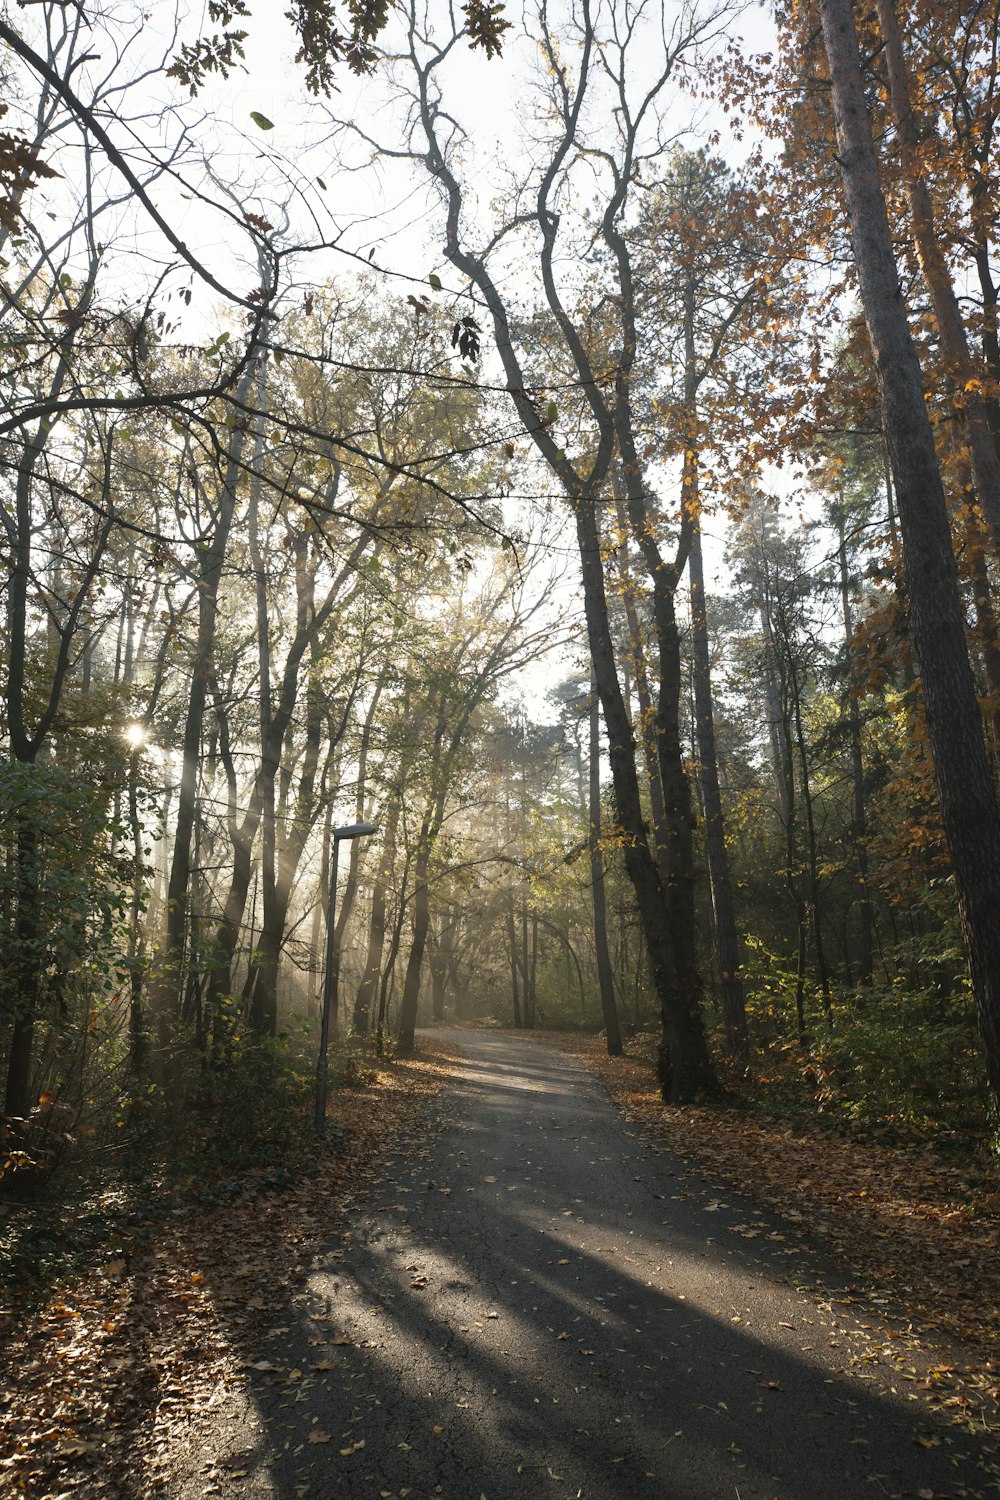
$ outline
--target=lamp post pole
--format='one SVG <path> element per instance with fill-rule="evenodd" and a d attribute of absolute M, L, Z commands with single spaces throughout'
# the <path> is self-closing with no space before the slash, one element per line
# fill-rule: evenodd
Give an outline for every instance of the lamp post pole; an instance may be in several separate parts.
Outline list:
<path fill-rule="evenodd" d="M 359 823 L 332 829 L 333 846 L 331 867 L 322 1009 L 320 1049 L 317 1070 L 315 1121 L 315 1133 L 321 1137 L 325 1134 L 328 1070 L 328 1053 L 331 1019 L 337 1005 L 339 978 L 339 946 L 336 941 L 336 905 L 339 846 L 340 841 L 373 834 L 377 831 L 374 825 L 367 823 Z"/>

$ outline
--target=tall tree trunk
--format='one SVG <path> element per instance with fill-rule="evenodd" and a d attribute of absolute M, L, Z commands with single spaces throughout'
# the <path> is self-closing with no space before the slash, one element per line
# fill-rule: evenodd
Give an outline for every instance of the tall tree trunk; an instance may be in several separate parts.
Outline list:
<path fill-rule="evenodd" d="M 132 749 L 129 761 L 128 780 L 129 821 L 132 838 L 132 855 L 133 865 L 127 952 L 127 968 L 129 975 L 129 1069 L 135 1084 L 144 1075 L 147 1050 L 142 1000 L 145 964 L 145 935 L 142 923 L 142 895 L 145 871 L 143 847 L 143 833 L 138 804 L 138 789 L 141 747 Z"/>
<path fill-rule="evenodd" d="M 767 606 L 762 602 L 758 610 L 763 640 L 762 669 L 766 716 L 772 765 L 782 818 L 786 819 L 794 794 L 789 778 L 789 762 L 784 749 L 786 714 L 776 668 L 773 632 Z"/>
<path fill-rule="evenodd" d="M 409 873 L 409 857 L 404 862 L 398 900 L 398 906 L 391 936 L 389 950 L 383 970 L 380 985 L 376 1029 L 376 1054 L 382 1056 L 384 1032 L 390 983 L 393 979 L 396 961 L 401 943 L 403 927 L 405 922 Z"/>
<path fill-rule="evenodd" d="M 601 1006 L 609 1055 L 620 1056 L 624 1051 L 615 999 L 613 972 L 608 942 L 604 876 L 604 860 L 601 842 L 600 745 L 597 688 L 593 670 L 591 674 L 589 719 L 589 797 L 590 855 L 595 949 Z"/>
<path fill-rule="evenodd" d="M 863 306 L 878 375 L 884 427 L 897 493 L 912 636 L 920 669 L 930 745 L 934 760 L 943 822 L 952 857 L 960 912 L 989 1080 L 995 1099 L 1000 1102 L 1000 903 L 1000 817 L 968 653 L 946 502 L 923 391 L 921 371 L 903 303 L 864 91 L 858 43 L 849 0 L 819 0 L 823 34 L 830 72 L 840 160 Z"/>
<path fill-rule="evenodd" d="M 321 936 L 327 924 L 329 907 L 328 898 L 331 858 L 333 815 L 333 804 L 329 801 L 323 822 L 319 877 L 310 925 L 310 958 L 309 962 L 310 988 L 308 1000 L 309 1016 L 314 1019 L 320 1018 L 322 1009 L 320 976 L 323 972 L 320 959 L 321 945 Z"/>
<path fill-rule="evenodd" d="M 432 983 L 432 1017 L 437 1022 L 441 1022 L 444 1018 L 445 1001 L 448 984 L 451 953 L 451 942 L 454 930 L 453 924 L 443 921 L 440 932 L 433 936 L 430 946 L 429 959 Z"/>
<path fill-rule="evenodd" d="M 1000 756 L 1000 644 L 996 614 L 986 558 L 986 544 L 981 518 L 971 500 L 971 495 L 963 507 L 964 555 L 972 590 L 975 636 L 980 655 L 988 700 L 986 719 L 990 733 L 990 748 L 994 758 Z"/>
<path fill-rule="evenodd" d="M 532 1000 L 532 1013 L 533 1025 L 542 1018 L 538 1007 L 537 994 L 537 972 L 539 919 L 537 909 L 533 908 L 531 920 L 530 988 Z"/>
<path fill-rule="evenodd" d="M 649 956 L 653 983 L 660 1008 L 663 1037 L 660 1050 L 659 1077 L 663 1096 L 671 1102 L 690 1102 L 715 1084 L 696 990 L 691 989 L 683 968 L 679 967 L 674 937 L 675 916 L 669 908 L 655 859 L 650 850 L 641 801 L 635 758 L 635 747 L 618 677 L 608 615 L 595 501 L 591 496 L 578 500 L 574 506 L 590 651 L 607 734 L 617 816 L 625 838 L 624 859 L 634 890 Z"/>
<path fill-rule="evenodd" d="M 419 837 L 414 869 L 413 920 L 411 943 L 407 963 L 400 1011 L 397 1044 L 397 1055 L 407 1057 L 413 1055 L 423 961 L 430 919 L 428 880 L 432 842 L 431 829 L 432 812 L 427 811 Z"/>
<path fill-rule="evenodd" d="M 198 793 L 200 752 L 209 680 L 213 670 L 219 593 L 235 508 L 246 431 L 237 423 L 229 439 L 215 524 L 206 544 L 199 550 L 198 631 L 182 739 L 182 767 L 178 792 L 173 847 L 166 892 L 163 936 L 156 957 L 152 998 L 155 1002 L 158 1043 L 163 1050 L 171 1040 L 171 1019 L 178 1009 L 187 921 L 192 839 Z M 250 359 L 235 396 L 238 409 L 246 403 L 256 375 L 254 358 Z"/>
<path fill-rule="evenodd" d="M 832 997 L 825 948 L 820 897 L 818 847 L 815 822 L 815 810 L 810 778 L 802 712 L 801 691 L 795 664 L 789 661 L 789 681 L 791 689 L 794 731 L 800 771 L 800 786 L 806 834 L 806 849 L 808 861 L 808 902 L 817 974 L 824 1014 L 828 1022 L 832 1019 Z"/>
<path fill-rule="evenodd" d="M 377 869 L 373 880 L 367 951 L 363 976 L 355 997 L 352 1025 L 354 1033 L 361 1036 L 367 1034 L 372 1003 L 378 983 L 385 937 L 387 892 L 396 856 L 396 844 L 402 794 L 402 790 L 391 795 L 379 853 Z"/>
<path fill-rule="evenodd" d="M 961 311 L 944 250 L 937 233 L 933 203 L 920 160 L 920 130 L 913 110 L 895 0 L 876 0 L 889 86 L 890 105 L 898 139 L 903 177 L 908 201 L 913 242 L 928 290 L 952 389 L 955 395 L 968 448 L 978 499 L 989 524 L 995 549 L 1000 552 L 1000 460 L 992 433 L 986 399 L 976 392 L 981 388 L 980 372 L 972 360 Z"/>
<path fill-rule="evenodd" d="M 303 755 L 292 817 L 288 817 L 289 771 L 282 780 L 283 810 L 288 831 L 280 837 L 276 793 L 283 755 L 298 700 L 301 664 L 308 647 L 316 651 L 319 632 L 332 612 L 342 581 L 368 543 L 359 540 L 318 610 L 314 598 L 316 566 L 311 554 L 309 533 L 304 529 L 293 538 L 296 599 L 296 621 L 275 697 L 272 702 L 265 567 L 257 538 L 257 498 L 252 493 L 250 511 L 250 547 L 256 580 L 260 675 L 260 728 L 261 756 L 257 779 L 262 803 L 262 922 L 257 971 L 252 991 L 251 1028 L 259 1036 L 273 1035 L 277 1025 L 279 969 L 288 911 L 295 876 L 315 814 L 315 782 L 325 711 L 313 673 L 307 693 Z M 337 727 L 328 735 L 331 756 L 342 736 L 363 677 L 359 666 Z M 352 869 L 357 870 L 357 856 L 352 849 Z"/>
<path fill-rule="evenodd" d="M 635 584 L 627 554 L 628 520 L 621 492 L 622 486 L 618 468 L 612 467 L 612 482 L 621 541 L 616 551 L 622 598 L 628 629 L 630 651 L 639 707 L 639 742 L 647 778 L 652 816 L 654 850 L 664 886 L 669 878 L 668 842 L 662 780 L 656 741 L 655 711 L 649 678 L 646 650 L 636 602 Z"/>
<path fill-rule="evenodd" d="M 235 979 L 233 971 L 252 877 L 254 873 L 253 850 L 262 812 L 262 803 L 257 780 L 251 790 L 245 815 L 239 819 L 240 786 L 231 746 L 228 713 L 213 672 L 211 679 L 215 701 L 219 743 L 219 756 L 225 770 L 228 797 L 227 824 L 232 851 L 232 866 L 228 889 L 212 940 L 206 1000 L 206 1008 L 213 1026 L 213 1051 L 219 1056 L 227 1048 L 231 1031 L 231 1017 L 226 1017 L 226 997 L 231 994 Z"/>
<path fill-rule="evenodd" d="M 513 1024 L 516 1029 L 521 1029 L 523 1023 L 522 1018 L 519 995 L 517 943 L 513 910 L 513 898 L 512 896 L 506 912 L 506 924 L 510 962 L 513 1009 Z"/>
<path fill-rule="evenodd" d="M 39 928 L 37 835 L 29 817 L 15 819 L 16 883 L 16 909 L 15 932 L 17 947 L 14 969 L 15 995 L 13 1022 L 8 1054 L 4 1114 L 21 1120 L 27 1116 L 32 1101 L 30 1092 L 31 1064 L 41 970 L 39 957 L 40 937 Z"/>
<path fill-rule="evenodd" d="M 779 796 L 779 811 L 784 837 L 785 881 L 795 918 L 796 934 L 796 979 L 795 1002 L 797 1037 L 802 1046 L 806 1043 L 805 991 L 807 951 L 807 908 L 801 892 L 798 863 L 795 761 L 791 716 L 787 706 L 787 688 L 778 682 L 778 665 L 775 658 L 774 635 L 766 608 L 761 604 L 760 614 L 764 632 L 764 654 L 773 689 L 775 718 L 771 719 L 772 745 Z M 785 666 L 781 665 L 782 678 L 786 675 Z"/>
<path fill-rule="evenodd" d="M 533 1029 L 535 1025 L 535 997 L 531 980 L 529 953 L 529 932 L 528 903 L 526 898 L 522 898 L 521 907 L 521 930 L 520 961 L 523 983 L 524 1004 L 523 1002 L 524 1024 L 526 1028 Z"/>
<path fill-rule="evenodd" d="M 384 669 L 377 682 L 364 719 L 358 755 L 355 803 L 355 821 L 359 823 L 365 820 L 367 796 L 367 770 L 372 730 L 379 702 L 386 680 L 387 673 Z M 352 914 L 358 887 L 361 856 L 361 839 L 353 839 L 351 843 L 347 878 L 338 905 L 335 938 L 338 954 L 342 951 L 344 936 Z"/>
<path fill-rule="evenodd" d="M 992 255 L 993 212 L 992 195 L 988 181 L 980 175 L 972 189 L 972 216 L 974 228 L 974 255 L 982 297 L 981 345 L 986 367 L 995 392 L 1000 389 L 1000 318 L 998 314 L 998 290 L 993 274 Z M 991 393 L 986 402 L 994 444 L 1000 452 L 1000 396 Z"/>
<path fill-rule="evenodd" d="M 684 460 L 692 469 L 688 482 L 692 530 L 689 564 L 696 741 L 698 748 L 698 768 L 705 822 L 704 834 L 727 1050 L 735 1057 L 746 1057 L 748 1040 L 740 940 L 736 922 L 718 767 L 701 534 L 696 451 L 690 447 Z"/>
<path fill-rule="evenodd" d="M 851 687 L 849 663 L 854 627 L 847 557 L 844 510 L 842 504 L 838 511 L 840 590 L 845 643 L 848 665 L 846 690 L 848 707 L 852 786 L 852 813 L 851 836 L 857 870 L 859 893 L 853 904 L 858 914 L 858 952 L 859 982 L 862 987 L 871 986 L 873 971 L 873 918 L 868 879 L 867 823 L 860 704 Z"/>
<path fill-rule="evenodd" d="M 272 697 L 271 651 L 266 568 L 260 538 L 260 508 L 265 450 L 265 415 L 266 386 L 265 367 L 261 363 L 256 390 L 257 415 L 255 419 L 248 506 L 248 543 L 254 579 L 258 657 L 260 758 L 258 782 L 261 805 L 261 872 L 262 918 L 257 968 L 249 1015 L 250 1030 L 255 1037 L 273 1036 L 277 1029 L 277 987 L 284 919 L 277 882 L 277 826 L 276 787 L 282 752 L 282 737 L 275 730 Z"/>

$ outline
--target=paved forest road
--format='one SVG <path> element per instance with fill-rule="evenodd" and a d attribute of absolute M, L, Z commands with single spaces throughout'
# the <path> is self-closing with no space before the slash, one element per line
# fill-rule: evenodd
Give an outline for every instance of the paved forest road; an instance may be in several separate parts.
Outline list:
<path fill-rule="evenodd" d="M 852 1500 L 868 1497 L 997 1493 L 969 1444 L 913 1399 L 891 1364 L 876 1359 L 845 1375 L 852 1358 L 885 1343 L 885 1327 L 855 1315 L 829 1282 L 821 1290 L 791 1231 L 727 1192 L 714 1190 L 674 1158 L 634 1139 L 601 1088 L 577 1062 L 544 1045 L 476 1032 L 455 1032 L 466 1058 L 452 1089 L 448 1123 L 371 1198 L 348 1245 L 321 1257 L 285 1323 L 261 1352 L 279 1371 L 254 1373 L 253 1405 L 213 1424 L 210 1444 L 229 1469 L 212 1471 L 205 1449 L 190 1455 L 200 1474 L 172 1491 L 188 1498 L 212 1493 L 281 1500 L 322 1497 L 494 1500 L 572 1497 L 599 1500 Z"/>

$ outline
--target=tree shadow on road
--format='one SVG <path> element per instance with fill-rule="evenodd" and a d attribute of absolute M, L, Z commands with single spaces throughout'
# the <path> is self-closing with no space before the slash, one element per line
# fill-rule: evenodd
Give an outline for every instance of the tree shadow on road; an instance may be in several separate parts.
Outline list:
<path fill-rule="evenodd" d="M 906 1371 L 873 1352 L 869 1382 L 838 1367 L 886 1333 L 858 1322 L 833 1276 L 806 1296 L 787 1281 L 815 1274 L 781 1238 L 781 1222 L 699 1183 L 676 1159 L 644 1152 L 626 1135 L 598 1086 L 567 1059 L 529 1047 L 512 1064 L 510 1042 L 484 1039 L 459 1071 L 453 1125 L 377 1195 L 349 1249 L 320 1256 L 304 1290 L 267 1347 L 242 1348 L 245 1360 L 274 1367 L 254 1372 L 253 1411 L 228 1437 L 244 1479 L 227 1481 L 227 1490 L 258 1496 L 443 1496 L 447 1500 L 505 1500 L 509 1496 L 656 1497 L 661 1500 L 847 1500 L 860 1496 L 975 1495 L 994 1492 L 987 1445 L 907 1396 Z M 749 1244 L 739 1229 L 763 1225 Z"/>

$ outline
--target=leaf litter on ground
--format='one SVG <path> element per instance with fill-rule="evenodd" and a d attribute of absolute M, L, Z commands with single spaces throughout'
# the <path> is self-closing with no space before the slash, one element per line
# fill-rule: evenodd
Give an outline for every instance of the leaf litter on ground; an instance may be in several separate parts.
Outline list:
<path fill-rule="evenodd" d="M 390 1158 L 422 1140 L 428 1108 L 453 1068 L 457 1054 L 437 1046 L 412 1060 L 377 1064 L 367 1087 L 339 1090 L 330 1097 L 329 1131 L 346 1146 L 321 1158 L 317 1170 L 281 1184 L 281 1190 L 237 1198 L 207 1210 L 203 1201 L 175 1202 L 151 1236 L 111 1260 L 76 1271 L 24 1319 L 11 1309 L 0 1323 L 0 1494 L 37 1500 L 72 1491 L 113 1500 L 156 1494 L 176 1446 L 187 1443 L 192 1417 L 224 1402 L 229 1392 L 251 1380 L 301 1378 L 267 1359 L 262 1347 L 320 1247 L 339 1235 L 346 1241 L 348 1212 L 380 1177 Z M 323 1433 L 308 1440 L 315 1445 L 328 1441 Z"/>
<path fill-rule="evenodd" d="M 929 1144 L 886 1145 L 852 1139 L 819 1121 L 793 1124 L 780 1118 L 761 1118 L 738 1106 L 666 1106 L 661 1099 L 652 1057 L 609 1057 L 603 1038 L 547 1031 L 536 1034 L 584 1062 L 654 1150 L 668 1149 L 689 1165 L 788 1221 L 788 1240 L 807 1238 L 856 1278 L 846 1299 L 871 1333 L 870 1355 L 892 1362 L 919 1393 L 963 1426 L 1000 1436 L 1000 1172 L 972 1164 L 951 1165 L 936 1158 Z M 766 1224 L 735 1226 L 733 1232 L 752 1239 L 767 1234 Z M 711 1212 L 727 1205 L 714 1196 L 706 1206 Z"/>

